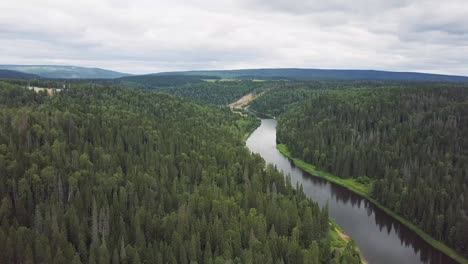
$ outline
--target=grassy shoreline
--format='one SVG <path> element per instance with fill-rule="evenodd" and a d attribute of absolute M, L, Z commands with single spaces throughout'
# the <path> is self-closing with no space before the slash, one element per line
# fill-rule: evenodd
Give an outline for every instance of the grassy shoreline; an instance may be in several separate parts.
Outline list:
<path fill-rule="evenodd" d="M 261 122 L 257 119 L 256 118 L 255 125 L 256 126 L 252 126 L 249 130 L 248 128 L 246 131 L 245 130 L 242 136 L 242 141 L 245 143 L 252 134 L 261 124 Z"/>
<path fill-rule="evenodd" d="M 432 246 L 445 254 L 459 263 L 468 264 L 468 260 L 461 256 L 456 251 L 437 240 L 412 223 L 383 205 L 376 200 L 370 197 L 370 192 L 371 188 L 369 183 L 369 185 L 360 184 L 353 179 L 343 179 L 329 173 L 319 170 L 314 166 L 292 156 L 286 145 L 282 144 L 278 144 L 277 149 L 286 157 L 292 160 L 296 166 L 313 175 L 322 178 L 339 185 L 359 195 L 368 200 L 394 218 L 420 236 L 424 240 Z"/>
<path fill-rule="evenodd" d="M 332 250 L 336 250 L 340 252 L 340 254 L 341 254 L 348 244 L 349 241 L 352 240 L 349 236 L 345 234 L 341 227 L 332 219 L 330 217 L 329 225 L 330 223 L 330 227 L 328 235 L 330 239 L 330 245 Z M 362 264 L 367 264 L 367 262 L 361 252 L 358 246 L 357 247 L 356 243 L 354 248 L 359 254 L 361 261 Z"/>

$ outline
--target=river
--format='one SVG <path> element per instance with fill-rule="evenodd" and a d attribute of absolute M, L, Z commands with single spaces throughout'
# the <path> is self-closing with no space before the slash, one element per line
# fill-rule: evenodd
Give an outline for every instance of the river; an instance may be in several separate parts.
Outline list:
<path fill-rule="evenodd" d="M 324 206 L 328 203 L 329 209 L 329 214 L 357 244 L 366 260 L 370 263 L 384 264 L 425 263 L 442 263 L 446 264 L 457 263 L 453 260 L 427 243 L 416 234 L 367 200 L 340 186 L 309 174 L 296 167 L 276 149 L 276 119 L 262 119 L 261 125 L 251 134 L 246 143 L 248 148 L 253 152 L 259 154 L 269 163 L 273 164 L 286 175 L 290 175 L 293 186 L 297 183 L 302 184 L 304 192 L 308 197 Z"/>

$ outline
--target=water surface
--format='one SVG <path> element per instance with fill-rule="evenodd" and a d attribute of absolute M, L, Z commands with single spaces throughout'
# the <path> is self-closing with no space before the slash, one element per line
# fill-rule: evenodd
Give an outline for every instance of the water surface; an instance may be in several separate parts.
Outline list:
<path fill-rule="evenodd" d="M 457 263 L 443 253 L 434 248 L 423 240 L 416 234 L 367 200 L 340 186 L 309 174 L 296 167 L 276 149 L 276 119 L 262 119 L 261 126 L 253 132 L 246 142 L 247 146 L 252 152 L 260 154 L 267 162 L 273 164 L 286 175 L 290 175 L 293 186 L 297 183 L 302 184 L 304 192 L 308 197 L 324 206 L 328 203 L 329 209 L 329 214 L 357 244 L 366 260 L 370 263 L 386 264 L 423 263 Z"/>

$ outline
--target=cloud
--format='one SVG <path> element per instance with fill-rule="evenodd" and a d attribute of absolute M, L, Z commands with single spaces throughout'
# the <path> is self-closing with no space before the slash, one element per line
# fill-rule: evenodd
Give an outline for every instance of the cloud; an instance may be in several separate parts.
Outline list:
<path fill-rule="evenodd" d="M 358 0 L 354 1 L 340 0 L 325 1 L 305 0 L 218 0 L 166 1 L 138 0 L 134 1 L 114 0 L 5 0 L 0 2 L 0 64 L 66 64 L 84 66 L 101 67 L 133 73 L 143 73 L 176 70 L 277 67 L 340 68 L 356 68 L 430 72 L 468 75 L 468 2 L 464 0 L 446 0 L 443 4 L 434 0 Z"/>
<path fill-rule="evenodd" d="M 346 13 L 352 16 L 358 14 L 378 15 L 376 12 L 384 12 L 390 9 L 401 8 L 406 6 L 412 2 L 409 0 L 394 0 L 390 1 L 378 0 L 356 0 L 352 1 L 336 0 L 320 1 L 322 0 L 291 0 L 287 1 L 277 0 L 243 0 L 245 5 L 249 5 L 253 4 L 264 9 L 282 12 L 288 12 L 294 14 L 310 14 L 322 12 L 339 13 Z"/>

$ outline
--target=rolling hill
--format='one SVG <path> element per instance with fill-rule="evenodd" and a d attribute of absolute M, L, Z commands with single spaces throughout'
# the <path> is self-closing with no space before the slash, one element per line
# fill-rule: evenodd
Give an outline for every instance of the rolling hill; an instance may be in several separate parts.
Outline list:
<path fill-rule="evenodd" d="M 378 80 L 401 81 L 428 81 L 451 82 L 468 82 L 468 76 L 463 76 L 436 74 L 413 72 L 397 72 L 373 70 L 324 69 L 277 68 L 265 69 L 214 70 L 200 71 L 190 71 L 164 72 L 152 74 L 138 75 L 134 75 L 98 68 L 91 68 L 72 66 L 42 65 L 0 65 L 0 69 L 13 71 L 31 75 L 13 75 L 7 78 L 30 78 L 69 79 L 116 79 L 120 82 L 125 82 L 138 83 L 145 86 L 170 86 L 188 83 L 200 82 L 203 79 L 214 79 L 218 78 L 233 79 L 253 79 L 276 80 L 280 79 L 299 80 Z"/>
<path fill-rule="evenodd" d="M 311 79 L 336 80 L 384 80 L 407 81 L 438 81 L 461 82 L 468 82 L 468 77 L 464 76 L 447 75 L 411 72 L 396 72 L 372 70 L 364 70 L 320 69 L 279 68 L 277 69 L 253 69 L 231 70 L 196 71 L 169 72 L 161 73 L 160 74 L 182 75 L 215 76 L 222 78 L 226 78 L 277 79 L 311 80 Z"/>
<path fill-rule="evenodd" d="M 39 79 L 40 77 L 40 76 L 33 74 L 26 73 L 17 71 L 10 70 L 0 69 L 0 78 L 3 79 Z"/>
<path fill-rule="evenodd" d="M 129 74 L 97 68 L 91 68 L 72 66 L 43 65 L 0 65 L 0 69 L 11 70 L 26 73 L 38 75 L 44 78 L 63 79 L 110 79 L 117 78 L 125 76 L 129 76 Z"/>
<path fill-rule="evenodd" d="M 122 77 L 114 80 L 117 82 L 122 84 L 126 84 L 135 85 L 147 88 L 167 87 L 178 86 L 189 84 L 201 83 L 205 82 L 204 79 L 219 79 L 219 77 L 208 76 L 186 75 L 177 75 L 169 74 L 171 75 L 153 74 L 148 74 L 146 75 L 138 75 Z"/>

